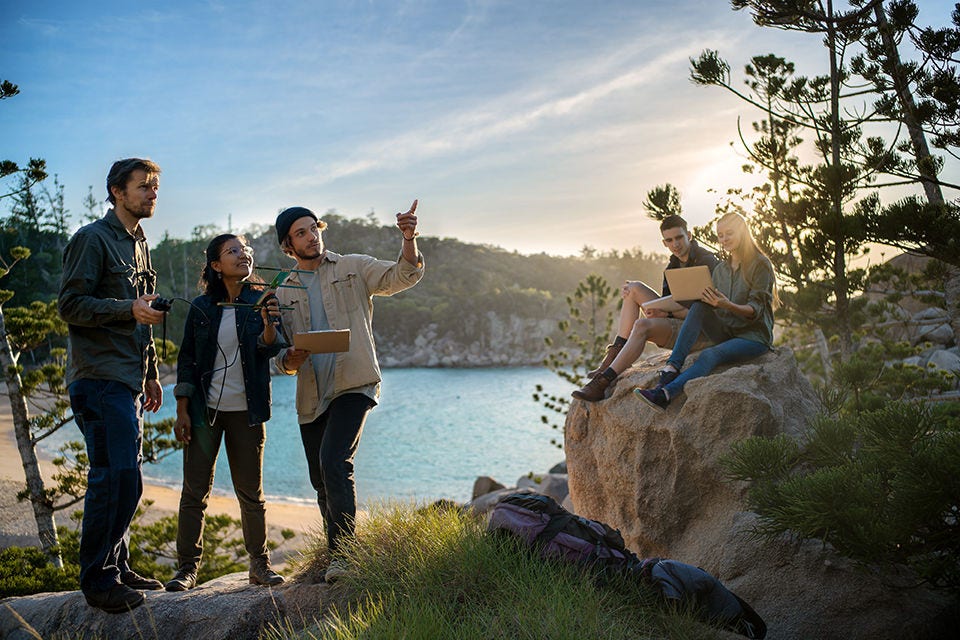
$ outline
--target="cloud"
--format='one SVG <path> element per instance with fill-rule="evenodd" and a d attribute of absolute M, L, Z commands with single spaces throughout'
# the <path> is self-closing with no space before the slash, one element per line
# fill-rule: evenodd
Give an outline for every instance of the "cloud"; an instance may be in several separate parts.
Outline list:
<path fill-rule="evenodd" d="M 515 92 L 468 111 L 448 115 L 435 124 L 404 134 L 366 144 L 351 158 L 318 166 L 312 172 L 289 179 L 288 186 L 310 185 L 319 186 L 342 178 L 376 170 L 406 165 L 430 158 L 464 152 L 521 135 L 570 118 L 587 114 L 594 108 L 616 94 L 636 89 L 660 79 L 666 73 L 672 73 L 677 63 L 689 58 L 691 47 L 685 42 L 638 66 L 622 71 L 608 59 L 597 65 L 608 69 L 611 75 L 593 80 L 593 84 L 582 88 L 574 87 L 558 96 L 554 89 L 536 88 Z M 597 66 L 583 64 L 595 74 Z"/>

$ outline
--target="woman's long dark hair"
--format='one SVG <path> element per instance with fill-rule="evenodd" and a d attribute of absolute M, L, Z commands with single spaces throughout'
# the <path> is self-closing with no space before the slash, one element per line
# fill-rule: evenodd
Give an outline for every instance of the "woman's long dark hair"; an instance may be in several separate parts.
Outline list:
<path fill-rule="evenodd" d="M 211 240 L 206 250 L 206 263 L 202 270 L 198 284 L 199 288 L 215 302 L 227 301 L 228 294 L 220 274 L 211 267 L 212 261 L 219 261 L 224 246 L 229 240 L 237 239 L 245 244 L 244 237 L 231 234 L 221 234 Z"/>

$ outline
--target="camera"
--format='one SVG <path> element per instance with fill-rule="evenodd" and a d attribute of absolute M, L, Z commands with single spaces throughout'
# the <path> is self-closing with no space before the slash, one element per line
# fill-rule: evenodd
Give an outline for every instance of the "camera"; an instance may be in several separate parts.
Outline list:
<path fill-rule="evenodd" d="M 159 311 L 166 312 L 170 311 L 172 300 L 161 297 L 158 297 L 150 303 L 151 308 Z"/>

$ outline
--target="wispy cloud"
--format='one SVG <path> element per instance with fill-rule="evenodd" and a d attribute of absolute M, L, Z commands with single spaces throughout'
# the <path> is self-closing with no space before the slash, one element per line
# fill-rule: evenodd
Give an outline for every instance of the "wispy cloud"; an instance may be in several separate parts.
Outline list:
<path fill-rule="evenodd" d="M 615 94 L 651 84 L 690 55 L 691 47 L 687 44 L 678 45 L 637 67 L 600 80 L 589 86 L 558 95 L 546 96 L 542 100 L 531 103 L 531 96 L 544 95 L 547 91 L 541 88 L 514 93 L 501 99 L 492 100 L 481 107 L 447 116 L 437 123 L 408 133 L 372 142 L 364 146 L 352 157 L 343 161 L 320 165 L 310 173 L 289 179 L 287 184 L 294 186 L 308 184 L 318 186 L 346 177 L 383 168 L 404 165 L 443 155 L 460 153 L 504 140 L 571 117 L 586 114 L 594 107 Z"/>

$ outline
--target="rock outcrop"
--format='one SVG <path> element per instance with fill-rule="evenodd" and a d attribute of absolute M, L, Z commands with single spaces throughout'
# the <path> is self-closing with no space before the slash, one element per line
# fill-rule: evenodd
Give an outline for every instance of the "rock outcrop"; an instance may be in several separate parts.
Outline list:
<path fill-rule="evenodd" d="M 466 335 L 456 336 L 441 332 L 436 324 L 425 325 L 412 342 L 405 335 L 404 340 L 394 343 L 386 337 L 377 336 L 378 353 L 382 367 L 476 367 L 540 365 L 549 352 L 543 338 L 556 333 L 557 325 L 556 320 L 522 318 L 512 315 L 504 317 L 491 311 L 484 315 L 463 320 L 473 325 Z"/>
<path fill-rule="evenodd" d="M 949 599 L 923 589 L 897 589 L 890 585 L 905 584 L 905 577 L 878 570 L 860 570 L 818 543 L 758 542 L 749 535 L 756 516 L 746 510 L 746 484 L 726 481 L 717 460 L 736 442 L 751 436 L 772 436 L 781 433 L 800 438 L 818 406 L 815 394 L 786 347 L 743 365 L 721 369 L 709 376 L 691 381 L 663 414 L 653 410 L 633 396 L 632 388 L 651 385 L 666 356 L 645 361 L 621 377 L 610 398 L 597 404 L 574 401 L 566 421 L 565 436 L 570 494 L 577 513 L 619 528 L 628 546 L 641 556 L 667 557 L 702 567 L 744 598 L 767 620 L 771 636 L 779 639 L 900 638 L 907 626 L 921 634 L 912 637 L 939 637 L 931 630 L 952 614 Z"/>
<path fill-rule="evenodd" d="M 322 618 L 327 585 L 292 582 L 273 589 L 249 585 L 246 572 L 222 576 L 181 594 L 158 591 L 146 592 L 146 602 L 135 610 L 124 614 L 108 614 L 87 605 L 81 592 L 43 593 L 0 601 L 0 637 L 9 640 L 30 640 L 61 637 L 106 638 L 113 640 L 141 640 L 145 638 L 159 638 L 201 640 L 257 640 L 268 627 L 290 624 L 292 628 L 303 628 L 314 619 Z"/>

